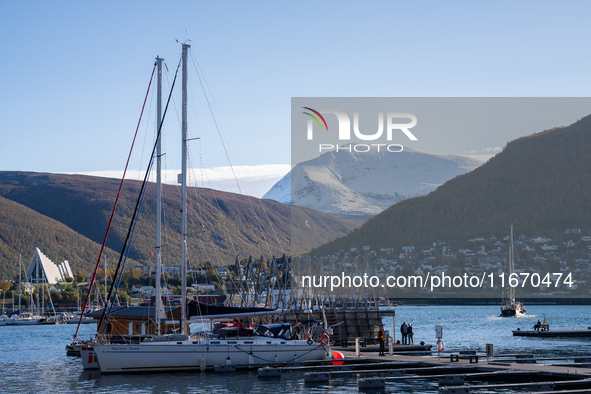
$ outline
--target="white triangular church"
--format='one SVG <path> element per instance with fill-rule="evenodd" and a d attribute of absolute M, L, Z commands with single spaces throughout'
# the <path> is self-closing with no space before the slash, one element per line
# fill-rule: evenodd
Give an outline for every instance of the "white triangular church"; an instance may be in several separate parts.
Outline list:
<path fill-rule="evenodd" d="M 67 260 L 58 266 L 54 263 L 37 248 L 36 248 L 26 274 L 26 280 L 31 283 L 36 284 L 44 283 L 53 284 L 66 281 L 67 278 L 73 276 L 70 266 Z"/>

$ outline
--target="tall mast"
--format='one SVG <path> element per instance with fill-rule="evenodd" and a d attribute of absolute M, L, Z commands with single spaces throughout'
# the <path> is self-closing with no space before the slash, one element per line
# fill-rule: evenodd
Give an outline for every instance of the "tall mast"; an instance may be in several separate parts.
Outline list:
<path fill-rule="evenodd" d="M 20 253 L 19 256 L 19 312 L 20 314 L 21 306 L 21 284 L 22 280 L 21 279 L 21 275 L 22 267 L 21 269 L 22 263 L 22 257 Z"/>
<path fill-rule="evenodd" d="M 104 303 L 106 307 L 107 297 L 108 297 L 107 290 L 107 258 L 105 253 L 104 258 L 105 265 L 104 268 L 105 270 L 104 285 L 105 294 Z M 100 301 L 100 298 L 99 299 Z"/>
<path fill-rule="evenodd" d="M 184 43 L 182 46 L 182 251 L 181 274 L 181 284 L 182 288 L 181 301 L 181 307 L 182 311 L 181 318 L 181 334 L 186 334 L 187 318 L 186 308 L 187 304 L 186 296 L 187 294 L 186 290 L 187 258 L 186 254 L 187 250 L 187 211 L 186 209 L 187 203 L 187 126 L 187 56 L 189 45 Z"/>
<path fill-rule="evenodd" d="M 513 238 L 513 226 L 511 226 L 511 244 L 509 254 L 509 267 L 510 274 L 511 276 L 514 272 L 514 262 L 513 253 L 514 249 Z M 515 301 L 515 291 L 513 287 L 509 285 L 509 297 L 512 303 Z"/>
<path fill-rule="evenodd" d="M 162 217 L 161 208 L 162 193 L 161 174 L 161 132 L 158 133 L 157 150 L 157 175 L 156 218 L 156 271 L 155 318 L 157 322 L 157 328 L 156 335 L 161 335 L 161 318 L 164 313 L 161 295 L 161 215 Z M 158 71 L 157 76 L 157 130 L 160 131 L 161 127 L 162 85 L 162 63 L 163 59 L 157 56 L 156 58 Z"/>
<path fill-rule="evenodd" d="M 41 303 L 41 315 L 44 316 L 44 310 L 45 306 L 44 304 L 45 288 L 44 284 L 45 284 L 44 274 L 45 270 L 43 270 L 42 275 L 41 282 L 42 280 L 41 288 L 42 292 Z"/>
<path fill-rule="evenodd" d="M 37 307 L 36 305 L 38 315 L 39 303 L 39 290 L 38 286 L 39 282 L 39 263 L 38 258 L 35 263 L 36 271 L 36 277 L 35 281 L 36 287 Z"/>

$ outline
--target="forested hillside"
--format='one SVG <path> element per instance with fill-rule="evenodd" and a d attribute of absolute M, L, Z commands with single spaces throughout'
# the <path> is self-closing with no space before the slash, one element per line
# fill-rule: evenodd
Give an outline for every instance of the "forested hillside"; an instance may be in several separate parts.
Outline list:
<path fill-rule="evenodd" d="M 591 116 L 587 116 L 576 123 L 564 128 L 548 130 L 509 142 L 503 151 L 475 170 L 450 180 L 429 195 L 402 201 L 376 216 L 348 235 L 313 250 L 313 254 L 320 255 L 330 253 L 353 246 L 369 245 L 373 248 L 393 248 L 398 251 L 404 245 L 428 245 L 440 239 L 457 244 L 474 237 L 507 234 L 510 225 L 514 224 L 521 233 L 545 235 L 552 237 L 568 228 L 591 229 Z"/>
<path fill-rule="evenodd" d="M 38 213 L 18 203 L 0 197 L 0 278 L 11 279 L 18 277 L 19 263 L 19 253 L 22 254 L 23 272 L 27 269 L 33 255 L 34 247 L 39 247 L 41 251 L 58 265 L 64 260 L 68 260 L 74 274 L 78 271 L 88 274 L 94 268 L 100 249 L 100 245 L 74 231 L 63 224 Z M 108 248 L 105 252 L 112 262 L 117 254 Z"/>
<path fill-rule="evenodd" d="M 0 195 L 4 199 L 1 239 L 6 260 L 0 261 L 0 274 L 11 272 L 17 253 L 32 254 L 35 246 L 48 245 L 43 251 L 55 261 L 67 259 L 71 256 L 83 256 L 90 261 L 98 256 L 98 245 L 102 244 L 120 180 L 86 176 L 22 172 L 0 172 Z M 278 202 L 208 189 L 189 188 L 188 217 L 188 247 L 191 265 L 209 261 L 216 265 L 225 265 L 233 262 L 235 257 L 262 256 L 302 253 L 351 231 L 357 224 L 319 212 L 284 205 Z M 129 257 L 141 264 L 154 264 L 156 192 L 156 184 L 150 183 L 142 204 Z M 180 265 L 180 217 L 181 198 L 179 186 L 163 185 L 163 257 L 165 265 Z M 128 230 L 141 183 L 126 179 L 107 244 L 118 259 Z M 57 223 L 95 243 L 85 244 L 69 239 L 60 242 L 63 249 L 72 252 L 53 255 L 50 249 L 55 248 Z M 292 237 L 292 221 L 301 223 L 307 230 Z M 25 216 L 22 211 L 33 211 Z M 17 204 L 9 204 L 10 200 Z"/>

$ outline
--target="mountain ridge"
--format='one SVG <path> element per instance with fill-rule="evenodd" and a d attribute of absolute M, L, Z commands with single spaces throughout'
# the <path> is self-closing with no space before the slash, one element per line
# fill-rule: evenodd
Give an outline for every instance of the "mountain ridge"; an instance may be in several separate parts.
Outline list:
<path fill-rule="evenodd" d="M 192 265 L 208 260 L 217 265 L 233 264 L 235 257 L 266 256 L 307 252 L 313 247 L 351 231 L 356 224 L 319 212 L 286 206 L 278 202 L 209 189 L 190 187 L 188 191 L 189 241 L 189 252 Z M 17 203 L 41 215 L 60 223 L 97 244 L 102 244 L 120 180 L 82 175 L 75 175 L 6 171 L 0 173 L 0 197 Z M 149 182 L 139 216 L 129 257 L 140 264 L 153 265 L 155 237 L 155 184 Z M 163 185 L 163 260 L 165 265 L 180 265 L 180 215 L 181 198 L 179 188 L 174 185 Z M 141 182 L 126 179 L 106 246 L 120 254 L 127 231 Z M 307 221 L 310 226 L 305 234 L 296 234 L 297 241 L 293 243 L 291 239 L 294 226 L 300 220 Z M 40 234 L 37 242 L 50 242 Z M 28 223 L 11 223 L 15 226 L 28 227 Z M 37 244 L 29 241 L 28 248 L 32 251 Z M 19 210 L 13 204 L 6 209 Z M 8 263 L 1 261 L 0 266 Z M 39 217 L 36 222 L 44 220 Z"/>
<path fill-rule="evenodd" d="M 542 233 L 555 234 L 569 228 L 591 228 L 591 205 L 588 198 L 591 194 L 591 157 L 588 153 L 591 149 L 591 114 L 568 127 L 551 129 L 510 141 L 503 150 L 479 168 L 450 180 L 428 195 L 405 200 L 389 208 L 346 236 L 314 249 L 310 253 L 321 255 L 352 246 L 369 245 L 373 248 L 399 248 L 405 245 L 427 245 L 439 239 L 456 242 L 462 242 L 477 235 L 485 237 L 504 233 L 511 223 L 520 228 L 520 232 L 528 234 Z"/>

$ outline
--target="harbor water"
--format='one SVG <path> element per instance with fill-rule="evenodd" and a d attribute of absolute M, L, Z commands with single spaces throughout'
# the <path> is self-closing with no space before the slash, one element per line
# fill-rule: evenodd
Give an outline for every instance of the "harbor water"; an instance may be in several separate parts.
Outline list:
<path fill-rule="evenodd" d="M 83 371 L 80 358 L 66 356 L 65 346 L 71 342 L 71 337 L 75 330 L 75 325 L 40 326 L 0 326 L 0 379 L 2 392 L 21 393 L 67 392 L 162 393 L 235 393 L 273 392 L 294 393 L 358 393 L 357 375 L 343 375 L 331 379 L 329 383 L 311 385 L 304 383 L 303 375 L 290 372 L 274 379 L 259 379 L 256 370 L 224 374 L 209 372 L 101 375 L 98 371 Z M 422 342 L 435 345 L 435 324 L 443 325 L 443 338 L 446 350 L 477 350 L 484 353 L 486 343 L 493 343 L 496 353 L 531 353 L 541 356 L 591 355 L 591 338 L 540 338 L 512 337 L 512 329 L 530 329 L 546 313 L 551 329 L 586 329 L 591 326 L 591 308 L 587 306 L 527 305 L 527 315 L 519 318 L 501 318 L 498 304 L 485 306 L 397 306 L 395 320 L 396 340 L 400 339 L 400 326 L 403 321 L 413 324 L 415 345 Z M 438 382 L 425 380 L 387 385 L 386 392 L 427 393 L 437 393 Z M 384 318 L 385 329 L 393 333 L 392 317 Z M 89 337 L 94 329 L 88 326 L 81 328 L 82 337 Z"/>

